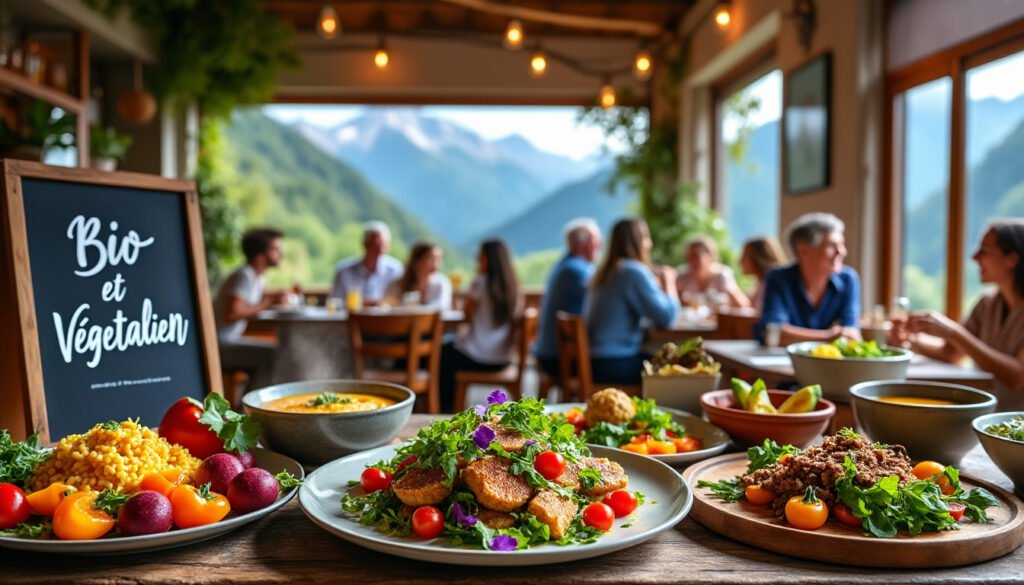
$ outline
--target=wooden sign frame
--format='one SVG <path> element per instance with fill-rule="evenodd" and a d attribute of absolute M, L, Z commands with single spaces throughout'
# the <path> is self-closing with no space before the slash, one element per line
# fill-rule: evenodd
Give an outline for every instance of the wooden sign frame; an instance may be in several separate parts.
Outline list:
<path fill-rule="evenodd" d="M 199 345 L 203 362 L 201 370 L 208 391 L 222 393 L 219 354 L 208 283 L 197 191 L 194 181 L 177 180 L 142 174 L 56 167 L 33 162 L 7 159 L 0 161 L 0 316 L 0 428 L 8 428 L 16 441 L 38 430 L 43 443 L 50 443 L 36 309 L 29 253 L 22 179 L 39 179 L 91 185 L 152 190 L 180 195 L 183 199 L 187 233 L 185 237 L 192 276 Z"/>

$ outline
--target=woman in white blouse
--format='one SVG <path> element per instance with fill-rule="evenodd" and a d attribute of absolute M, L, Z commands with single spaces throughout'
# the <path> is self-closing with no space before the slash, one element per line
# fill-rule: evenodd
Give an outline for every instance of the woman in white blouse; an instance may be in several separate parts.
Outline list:
<path fill-rule="evenodd" d="M 409 295 L 415 298 L 415 304 L 434 307 L 444 311 L 450 309 L 452 302 L 452 288 L 449 279 L 438 271 L 442 265 L 442 249 L 434 243 L 422 241 L 414 245 L 402 276 L 392 281 L 388 288 L 386 296 L 393 305 L 408 304 Z"/>

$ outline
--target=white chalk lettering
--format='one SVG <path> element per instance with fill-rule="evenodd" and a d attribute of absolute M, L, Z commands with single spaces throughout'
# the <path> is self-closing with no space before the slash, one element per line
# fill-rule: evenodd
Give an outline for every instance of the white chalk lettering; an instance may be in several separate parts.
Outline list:
<path fill-rule="evenodd" d="M 89 324 L 87 313 L 91 306 L 87 303 L 80 305 L 73 313 L 65 326 L 63 319 L 59 313 L 54 312 L 53 317 L 62 358 L 70 364 L 76 355 L 89 356 L 86 365 L 93 369 L 101 363 L 104 352 L 122 352 L 132 347 L 140 347 L 158 344 L 174 343 L 183 347 L 188 337 L 189 320 L 179 313 L 169 313 L 162 318 L 152 310 L 152 302 L 148 298 L 143 300 L 139 320 L 130 320 L 118 309 L 110 325 Z"/>
<path fill-rule="evenodd" d="M 116 234 L 110 233 L 105 246 L 98 234 L 102 224 L 97 217 L 86 218 L 80 214 L 70 222 L 66 236 L 75 241 L 77 264 L 82 269 L 74 271 L 77 276 L 90 277 L 102 271 L 107 265 L 114 266 L 120 264 L 133 265 L 137 260 L 140 249 L 153 244 L 155 240 L 152 236 L 143 241 L 135 230 L 130 230 L 120 243 Z M 90 249 L 94 250 L 95 263 L 90 266 L 89 253 Z M 116 232 L 118 228 L 117 222 L 113 221 L 109 224 L 111 232 Z"/>

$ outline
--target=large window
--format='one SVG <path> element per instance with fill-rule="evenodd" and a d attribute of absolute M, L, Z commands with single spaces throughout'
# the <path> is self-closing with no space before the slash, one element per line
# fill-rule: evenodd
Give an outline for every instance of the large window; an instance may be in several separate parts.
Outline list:
<path fill-rule="evenodd" d="M 727 89 L 719 103 L 719 138 L 717 161 L 718 208 L 722 212 L 732 240 L 736 245 L 753 236 L 764 234 L 777 235 L 779 228 L 779 193 L 781 93 L 782 74 L 776 69 Z"/>

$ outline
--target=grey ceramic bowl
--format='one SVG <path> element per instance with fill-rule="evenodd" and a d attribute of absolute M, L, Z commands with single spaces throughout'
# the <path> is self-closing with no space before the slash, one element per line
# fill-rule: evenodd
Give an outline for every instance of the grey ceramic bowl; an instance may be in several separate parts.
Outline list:
<path fill-rule="evenodd" d="M 396 436 L 408 420 L 414 404 L 415 396 L 411 390 L 399 385 L 373 381 L 349 380 L 323 380 L 298 382 L 275 385 L 247 393 L 242 398 L 243 407 L 262 425 L 261 443 L 270 449 L 292 457 L 304 463 L 321 464 L 352 453 L 383 445 Z M 371 394 L 395 400 L 396 404 L 379 409 L 345 413 L 295 413 L 266 409 L 263 405 L 270 401 L 292 395 L 323 392 Z"/>
<path fill-rule="evenodd" d="M 644 374 L 642 378 L 642 397 L 646 399 L 654 399 L 657 405 L 676 409 L 699 415 L 701 411 L 700 396 L 706 392 L 719 389 L 721 374 L 707 375 L 652 376 Z"/>
<path fill-rule="evenodd" d="M 990 425 L 1003 423 L 1013 418 L 1024 416 L 1024 412 L 1002 412 L 984 415 L 974 419 L 972 426 L 985 451 L 999 469 L 1013 481 L 1016 493 L 1024 498 L 1024 442 L 1017 441 L 988 433 L 985 429 Z"/>
<path fill-rule="evenodd" d="M 968 451 L 979 443 L 970 425 L 977 416 L 993 412 L 996 406 L 996 398 L 989 393 L 966 386 L 925 381 L 879 380 L 857 384 L 850 389 L 853 400 L 853 413 L 858 427 L 869 439 L 883 443 L 903 445 L 913 461 L 934 460 L 946 465 L 956 465 Z M 879 399 L 888 396 L 907 396 L 955 401 L 956 405 L 915 405 L 884 402 Z"/>
<path fill-rule="evenodd" d="M 905 380 L 912 355 L 910 351 L 896 347 L 882 346 L 886 349 L 901 352 L 897 356 L 874 358 L 851 358 L 837 359 L 817 357 L 810 355 L 811 350 L 824 342 L 803 342 L 790 345 L 786 348 L 793 366 L 795 375 L 799 383 L 803 386 L 818 384 L 822 387 L 823 397 L 835 402 L 847 403 L 851 401 L 849 391 L 852 386 L 861 382 L 876 380 Z"/>

